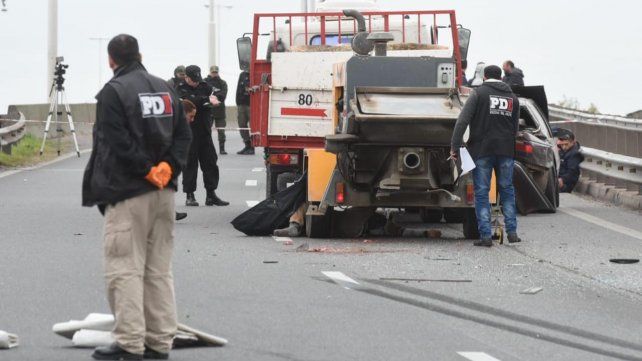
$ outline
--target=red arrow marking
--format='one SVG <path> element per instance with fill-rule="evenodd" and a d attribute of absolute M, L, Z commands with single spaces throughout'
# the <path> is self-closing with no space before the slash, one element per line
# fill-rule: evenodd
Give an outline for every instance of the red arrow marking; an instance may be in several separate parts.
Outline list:
<path fill-rule="evenodd" d="M 281 108 L 281 115 L 286 116 L 302 116 L 323 117 L 327 117 L 326 113 L 326 109 L 318 108 L 287 108 L 283 107 L 285 108 Z"/>

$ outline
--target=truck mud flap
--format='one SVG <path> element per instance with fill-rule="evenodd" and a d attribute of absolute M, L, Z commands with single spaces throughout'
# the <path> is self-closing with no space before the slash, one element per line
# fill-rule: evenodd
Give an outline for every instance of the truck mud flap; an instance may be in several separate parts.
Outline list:
<path fill-rule="evenodd" d="M 555 208 L 546 197 L 542 190 L 541 191 L 524 165 L 516 161 L 515 163 L 513 177 L 513 183 L 515 188 L 516 206 L 520 214 L 524 215 L 535 212 L 542 211 L 548 211 L 555 210 Z"/>

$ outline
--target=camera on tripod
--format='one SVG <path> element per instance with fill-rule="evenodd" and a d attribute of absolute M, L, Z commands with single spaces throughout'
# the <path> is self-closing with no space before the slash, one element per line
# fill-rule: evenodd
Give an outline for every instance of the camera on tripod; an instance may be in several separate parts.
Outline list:
<path fill-rule="evenodd" d="M 54 74 L 54 83 L 60 88 L 63 84 L 65 80 L 64 77 L 65 72 L 66 74 L 66 69 L 70 66 L 68 65 L 63 63 L 64 59 L 64 57 L 60 56 L 56 58 L 56 62 Z"/>

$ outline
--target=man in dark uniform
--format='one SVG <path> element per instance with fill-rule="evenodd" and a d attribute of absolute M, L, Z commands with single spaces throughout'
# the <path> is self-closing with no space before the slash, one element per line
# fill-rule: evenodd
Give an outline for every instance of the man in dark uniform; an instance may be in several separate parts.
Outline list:
<path fill-rule="evenodd" d="M 192 64 L 186 68 L 185 82 L 179 86 L 178 93 L 181 98 L 189 100 L 196 106 L 196 115 L 190 125 L 193 137 L 189 152 L 187 164 L 183 177 L 183 190 L 187 195 L 186 206 L 198 206 L 199 204 L 195 199 L 194 193 L 196 189 L 197 176 L 199 162 L 201 167 L 205 189 L 207 194 L 205 204 L 208 205 L 226 206 L 230 204 L 220 199 L 215 192 L 218 186 L 219 178 L 219 170 L 217 164 L 217 156 L 211 135 L 212 117 L 211 109 L 219 103 L 217 97 L 212 95 L 213 88 L 202 80 L 200 67 Z"/>
<path fill-rule="evenodd" d="M 250 79 L 249 72 L 246 71 L 242 71 L 239 76 L 236 92 L 236 100 L 238 116 L 238 124 L 239 128 L 249 128 L 250 124 Z M 240 133 L 245 145 L 243 149 L 236 153 L 242 155 L 254 155 L 255 151 L 250 137 L 250 131 L 241 129 Z"/>
<path fill-rule="evenodd" d="M 580 165 L 584 160 L 580 145 L 576 140 L 573 132 L 566 129 L 561 129 L 556 132 L 557 141 L 557 145 L 559 149 L 560 163 L 558 183 L 559 183 L 560 192 L 571 193 L 579 180 L 581 170 L 580 169 Z"/>
<path fill-rule="evenodd" d="M 225 132 L 226 122 L 226 115 L 225 100 L 227 95 L 228 89 L 227 83 L 219 76 L 219 67 L 215 65 L 210 67 L 210 74 L 206 77 L 205 82 L 213 88 L 213 95 L 217 98 L 220 103 L 219 105 L 215 105 L 212 109 L 212 115 L 214 119 L 214 123 L 218 132 L 219 149 L 221 155 L 226 155 L 225 146 L 226 136 Z"/>
<path fill-rule="evenodd" d="M 492 246 L 489 194 L 492 171 L 495 169 L 502 208 L 508 235 L 509 243 L 520 242 L 517 232 L 515 197 L 513 183 L 513 175 L 515 144 L 515 137 L 518 129 L 519 111 L 519 100 L 508 85 L 501 81 L 501 69 L 497 66 L 491 65 L 484 68 L 484 83 L 471 94 L 465 104 L 456 123 L 451 143 L 451 157 L 456 158 L 461 145 L 466 128 L 470 126 L 470 132 L 467 148 L 475 164 L 473 175 L 476 214 L 478 222 L 478 227 L 481 239 L 474 242 L 475 246 Z"/>
<path fill-rule="evenodd" d="M 113 38 L 108 45 L 109 63 L 115 75 L 97 95 L 96 120 L 93 132 L 93 149 L 83 177 L 82 204 L 90 207 L 96 205 L 105 216 L 104 235 L 104 264 L 108 301 L 116 322 L 112 331 L 115 343 L 110 346 L 97 348 L 92 356 L 99 360 L 118 360 L 167 359 L 177 327 L 175 300 L 171 267 L 173 247 L 174 197 L 178 175 L 186 164 L 191 135 L 181 103 L 173 90 L 160 78 L 150 75 L 142 65 L 137 40 L 130 35 L 122 34 Z"/>
<path fill-rule="evenodd" d="M 169 85 L 172 89 L 176 89 L 184 80 L 185 76 L 185 66 L 181 65 L 180 65 L 175 68 L 174 73 L 174 77 L 168 80 L 167 81 L 168 87 Z"/>

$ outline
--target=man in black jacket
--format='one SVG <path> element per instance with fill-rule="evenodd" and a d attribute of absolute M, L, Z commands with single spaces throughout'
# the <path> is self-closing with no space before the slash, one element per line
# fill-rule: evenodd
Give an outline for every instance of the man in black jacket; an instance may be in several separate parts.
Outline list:
<path fill-rule="evenodd" d="M 503 63 L 503 70 L 505 75 L 502 80 L 504 82 L 510 86 L 517 85 L 524 86 L 524 80 L 523 82 L 524 75 L 521 69 L 515 67 L 514 63 L 510 60 L 508 60 Z"/>
<path fill-rule="evenodd" d="M 467 145 L 468 150 L 475 163 L 473 174 L 476 213 L 480 239 L 473 243 L 477 246 L 492 246 L 489 194 L 492 171 L 495 169 L 505 223 L 510 243 L 518 242 L 515 199 L 514 189 L 512 181 L 513 175 L 515 144 L 515 137 L 518 129 L 519 111 L 519 101 L 509 86 L 501 81 L 501 69 L 497 66 L 491 65 L 484 68 L 484 83 L 471 94 L 465 104 L 456 123 L 451 144 L 451 156 L 456 159 L 466 128 L 470 126 L 470 133 Z"/>
<path fill-rule="evenodd" d="M 236 100 L 238 116 L 238 124 L 239 128 L 250 128 L 250 79 L 249 72 L 245 71 L 242 71 L 239 76 L 236 92 Z M 250 132 L 247 130 L 241 129 L 240 133 L 245 145 L 243 149 L 236 153 L 242 155 L 254 155 L 255 151 L 250 137 Z"/>
<path fill-rule="evenodd" d="M 217 129 L 218 135 L 220 155 L 226 155 L 227 153 L 225 149 L 226 136 L 225 132 L 226 122 L 226 113 L 225 100 L 227 95 L 228 89 L 227 83 L 219 76 L 219 67 L 215 65 L 210 67 L 210 74 L 206 77 L 205 82 L 212 87 L 213 93 L 212 93 L 218 100 L 221 103 L 212 107 L 212 115 L 214 119 L 214 123 Z"/>
<path fill-rule="evenodd" d="M 559 181 L 560 192 L 571 193 L 579 180 L 580 172 L 580 164 L 584 161 L 584 157 L 580 149 L 580 144 L 576 140 L 574 134 L 570 130 L 560 129 L 557 135 L 557 145 L 560 150 L 560 165 L 558 183 Z"/>
<path fill-rule="evenodd" d="M 198 206 L 199 204 L 195 199 L 194 193 L 196 188 L 198 169 L 199 162 L 201 167 L 206 194 L 206 205 L 226 206 L 230 204 L 220 199 L 215 192 L 218 186 L 219 178 L 219 169 L 217 165 L 217 154 L 213 143 L 211 131 L 212 121 L 212 108 L 219 104 L 217 97 L 212 95 L 213 88 L 202 80 L 200 67 L 191 65 L 186 68 L 185 82 L 179 86 L 178 91 L 180 97 L 191 101 L 196 107 L 196 115 L 190 125 L 194 139 L 191 144 L 186 168 L 183 177 L 183 190 L 186 194 L 186 206 Z"/>
<path fill-rule="evenodd" d="M 143 360 L 143 353 L 148 358 L 167 358 L 177 326 L 171 266 L 174 219 L 174 196 L 177 178 L 186 163 L 191 134 L 184 115 L 182 105 L 175 93 L 163 80 L 149 74 L 142 65 L 137 40 L 129 35 L 122 34 L 113 38 L 108 45 L 109 63 L 115 75 L 97 95 L 97 111 L 93 134 L 93 147 L 91 157 L 84 173 L 82 199 L 83 206 L 98 206 L 105 217 L 104 234 L 104 265 L 109 305 L 115 317 L 115 325 L 112 332 L 115 342 L 112 346 L 96 348 L 93 357 L 100 360 Z"/>

